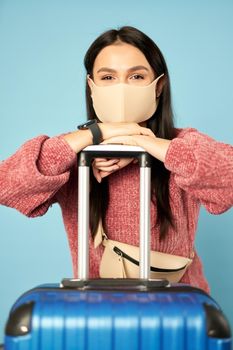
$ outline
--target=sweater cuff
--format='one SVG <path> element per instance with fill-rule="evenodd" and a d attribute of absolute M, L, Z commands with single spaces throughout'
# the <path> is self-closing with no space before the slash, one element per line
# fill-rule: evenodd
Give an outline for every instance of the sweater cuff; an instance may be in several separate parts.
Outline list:
<path fill-rule="evenodd" d="M 171 142 L 169 146 L 165 157 L 165 161 L 164 164 L 167 169 L 174 173 L 183 177 L 190 177 L 195 171 L 197 165 L 197 161 L 193 151 L 193 148 L 188 144 L 186 140 L 179 138 L 174 138 Z"/>
<path fill-rule="evenodd" d="M 53 176 L 62 174 L 69 170 L 75 163 L 76 159 L 77 159 L 77 155 L 61 135 L 56 137 L 52 137 L 45 140 L 41 147 L 40 154 L 37 161 L 37 165 L 38 169 L 43 175 L 48 176 Z"/>

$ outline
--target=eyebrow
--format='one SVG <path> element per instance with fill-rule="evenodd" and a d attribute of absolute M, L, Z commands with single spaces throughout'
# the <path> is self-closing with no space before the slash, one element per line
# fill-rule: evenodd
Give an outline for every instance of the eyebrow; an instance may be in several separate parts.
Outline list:
<path fill-rule="evenodd" d="M 137 70 L 144 70 L 149 71 L 149 69 L 147 67 L 140 65 L 136 66 L 134 66 L 128 69 L 127 71 L 130 72 Z M 105 67 L 100 68 L 97 72 L 98 73 L 103 72 L 101 71 L 116 73 L 117 71 L 111 68 Z"/>

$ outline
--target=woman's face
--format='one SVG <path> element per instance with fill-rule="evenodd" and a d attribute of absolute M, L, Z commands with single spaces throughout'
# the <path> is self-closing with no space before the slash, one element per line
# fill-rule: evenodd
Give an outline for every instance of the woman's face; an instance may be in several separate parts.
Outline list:
<path fill-rule="evenodd" d="M 108 86 L 114 84 L 120 83 L 124 83 L 142 86 L 148 85 L 156 78 L 152 68 L 143 53 L 137 48 L 131 45 L 126 43 L 122 42 L 107 46 L 100 51 L 95 60 L 93 70 L 93 79 L 96 85 L 101 86 Z"/>

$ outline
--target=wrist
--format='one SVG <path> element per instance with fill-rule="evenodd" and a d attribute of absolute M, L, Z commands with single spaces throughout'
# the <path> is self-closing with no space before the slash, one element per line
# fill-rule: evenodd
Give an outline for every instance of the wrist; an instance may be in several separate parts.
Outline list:
<path fill-rule="evenodd" d="M 104 128 L 104 123 L 100 122 L 97 123 L 102 135 L 102 140 L 104 141 L 106 138 Z"/>
<path fill-rule="evenodd" d="M 153 148 L 154 156 L 159 160 L 162 162 L 165 162 L 166 155 L 170 144 L 171 142 L 171 140 L 164 139 L 160 138 L 156 138 L 154 141 L 155 147 Z"/>
<path fill-rule="evenodd" d="M 136 144 L 134 144 L 143 148 L 155 158 L 164 163 L 165 159 L 171 140 L 164 139 L 155 137 L 155 138 L 150 137 L 141 135 L 137 135 L 133 137 L 136 141 Z"/>
<path fill-rule="evenodd" d="M 84 130 L 81 130 L 75 131 L 64 136 L 63 137 L 70 146 L 74 151 L 74 152 L 78 153 L 84 148 L 93 144 L 92 135 L 91 131 L 88 129 Z"/>

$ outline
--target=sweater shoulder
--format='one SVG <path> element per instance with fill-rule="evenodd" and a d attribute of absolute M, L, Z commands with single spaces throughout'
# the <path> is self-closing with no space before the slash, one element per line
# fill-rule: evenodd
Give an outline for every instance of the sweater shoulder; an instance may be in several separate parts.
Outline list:
<path fill-rule="evenodd" d="M 174 128 L 174 138 L 182 138 L 187 135 L 193 133 L 199 133 L 199 131 L 195 128 L 191 127 L 188 127 L 184 128 Z"/>

